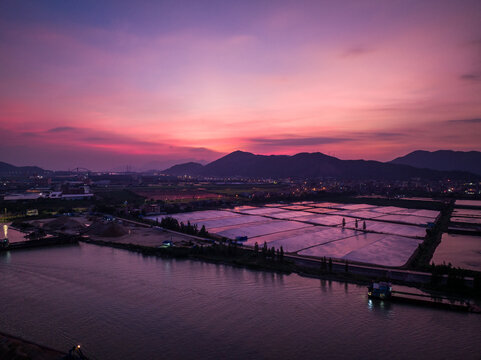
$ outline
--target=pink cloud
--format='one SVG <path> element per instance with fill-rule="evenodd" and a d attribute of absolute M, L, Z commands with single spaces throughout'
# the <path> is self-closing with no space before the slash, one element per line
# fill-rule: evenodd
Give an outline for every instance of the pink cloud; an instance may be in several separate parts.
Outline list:
<path fill-rule="evenodd" d="M 340 6 L 324 6 L 321 13 L 315 3 L 295 11 L 289 7 L 278 7 L 258 17 L 248 15 L 243 26 L 231 31 L 213 31 L 200 24 L 178 29 L 140 34 L 121 26 L 104 27 L 65 23 L 54 25 L 47 23 L 18 24 L 12 21 L 0 21 L 0 31 L 9 35 L 0 44 L 1 59 L 0 108 L 0 125 L 14 135 L 7 141 L 11 149 L 27 144 L 30 152 L 22 152 L 24 161 L 30 156 L 33 161 L 42 148 L 74 147 L 79 154 L 83 148 L 90 153 L 114 154 L 118 158 L 129 155 L 171 158 L 213 159 L 218 154 L 240 149 L 264 153 L 293 153 L 301 151 L 321 151 L 345 158 L 387 159 L 418 148 L 481 150 L 472 130 L 467 124 L 446 125 L 446 120 L 476 118 L 481 115 L 481 82 L 476 81 L 479 72 L 479 46 L 472 42 L 474 17 L 459 8 L 444 4 L 433 10 L 420 3 L 418 12 L 393 17 L 390 22 L 373 14 L 364 22 L 358 15 L 360 4 L 353 2 Z M 377 5 L 385 14 L 397 13 L 399 7 L 381 2 Z M 379 134 L 402 132 L 410 130 L 409 138 L 384 137 Z M 76 129 L 67 134 L 46 131 L 61 127 Z"/>

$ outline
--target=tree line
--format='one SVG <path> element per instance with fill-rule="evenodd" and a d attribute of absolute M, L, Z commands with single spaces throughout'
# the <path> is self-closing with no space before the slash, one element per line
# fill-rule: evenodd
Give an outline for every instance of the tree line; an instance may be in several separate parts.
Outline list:
<path fill-rule="evenodd" d="M 160 222 L 159 225 L 164 228 L 192 235 L 203 237 L 207 237 L 209 234 L 206 229 L 204 224 L 201 228 L 199 231 L 197 223 L 192 225 L 189 220 L 186 225 L 182 222 L 179 223 L 178 220 L 172 217 L 163 217 Z"/>

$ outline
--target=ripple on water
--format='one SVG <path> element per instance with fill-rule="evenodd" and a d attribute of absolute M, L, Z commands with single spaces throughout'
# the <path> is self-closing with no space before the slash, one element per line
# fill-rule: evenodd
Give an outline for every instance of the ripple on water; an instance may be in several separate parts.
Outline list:
<path fill-rule="evenodd" d="M 163 358 L 190 358 L 194 355 L 201 359 L 236 358 L 378 358 L 389 354 L 389 358 L 476 358 L 481 351 L 481 324 L 479 315 L 456 313 L 367 300 L 365 287 L 329 281 L 245 269 L 185 260 L 160 259 L 116 249 L 82 244 L 78 246 L 12 252 L 8 259 L 0 257 L 0 297 L 2 301 L 0 329 L 60 349 L 67 349 L 77 342 L 83 344 L 85 349 L 99 359 L 156 359 L 161 353 Z"/>

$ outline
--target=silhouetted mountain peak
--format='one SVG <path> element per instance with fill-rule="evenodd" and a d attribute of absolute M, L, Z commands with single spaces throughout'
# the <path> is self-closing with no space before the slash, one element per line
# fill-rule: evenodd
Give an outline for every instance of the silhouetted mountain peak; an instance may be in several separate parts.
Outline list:
<path fill-rule="evenodd" d="M 394 159 L 389 163 L 409 165 L 420 168 L 424 168 L 443 171 L 466 171 L 481 175 L 481 152 L 475 151 L 469 151 L 465 152 L 461 151 L 443 150 L 438 150 L 433 152 L 422 150 L 416 150 L 404 156 Z"/>
<path fill-rule="evenodd" d="M 236 150 L 236 151 L 230 153 L 219 159 L 217 160 L 226 159 L 242 159 L 251 158 L 257 156 L 254 154 L 249 152 L 245 152 L 240 150 Z"/>
<path fill-rule="evenodd" d="M 421 169 L 406 165 L 391 163 L 384 163 L 377 161 L 353 160 L 342 160 L 319 152 L 311 153 L 304 152 L 293 155 L 258 155 L 237 150 L 218 159 L 204 166 L 194 163 L 181 164 L 173 167 L 163 172 L 173 175 L 194 175 L 210 177 L 234 177 L 257 178 L 317 178 L 330 177 L 350 179 L 380 179 L 405 180 L 415 177 L 437 179 L 445 177 L 458 178 L 467 178 L 475 176 L 468 173 L 435 171 L 427 169 Z"/>
<path fill-rule="evenodd" d="M 202 169 L 204 167 L 202 164 L 194 162 L 189 162 L 180 164 L 171 167 L 162 171 L 162 173 L 169 175 L 177 176 L 190 175 L 195 175 L 199 173 Z"/>
<path fill-rule="evenodd" d="M 0 162 L 0 174 L 2 175 L 15 176 L 21 176 L 39 174 L 43 174 L 47 171 L 39 167 L 35 166 L 20 166 L 18 167 L 4 162 Z"/>

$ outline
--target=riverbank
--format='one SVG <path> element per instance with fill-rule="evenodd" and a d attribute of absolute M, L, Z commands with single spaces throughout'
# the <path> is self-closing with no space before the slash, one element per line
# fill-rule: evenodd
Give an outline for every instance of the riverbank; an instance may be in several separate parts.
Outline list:
<path fill-rule="evenodd" d="M 77 244 L 81 236 L 71 235 L 62 235 L 56 236 L 43 238 L 34 240 L 28 240 L 20 242 L 11 243 L 6 246 L 0 247 L 0 251 L 8 251 L 24 249 L 54 246 L 73 244 Z"/>
<path fill-rule="evenodd" d="M 82 241 L 96 245 L 112 247 L 140 253 L 144 255 L 177 258 L 182 258 L 265 271 L 277 272 L 286 274 L 295 273 L 300 275 L 322 279 L 367 285 L 372 281 L 387 280 L 397 285 L 416 287 L 425 291 L 435 294 L 433 296 L 454 296 L 470 298 L 479 298 L 479 294 L 473 290 L 473 278 L 465 278 L 463 288 L 452 291 L 447 287 L 448 277 L 444 276 L 439 277 L 436 284 L 432 284 L 432 273 L 420 272 L 408 270 L 378 267 L 362 264 L 356 264 L 325 259 L 308 258 L 295 255 L 284 255 L 264 253 L 260 251 L 256 253 L 253 249 L 232 244 L 216 243 L 208 246 L 192 247 L 154 247 L 128 243 L 121 243 L 105 239 L 101 240 L 83 237 Z"/>
<path fill-rule="evenodd" d="M 197 359 L 232 358 L 363 358 L 382 357 L 386 350 L 378 348 L 379 328 L 390 342 L 386 346 L 407 358 L 413 357 L 477 359 L 481 342 L 479 331 L 479 315 L 378 301 L 369 301 L 366 286 L 269 271 L 253 271 L 243 267 L 167 257 L 145 256 L 141 253 L 81 242 L 78 246 L 63 246 L 15 252 L 0 261 L 3 331 L 64 351 L 79 342 L 91 357 L 105 360 L 156 359 L 160 356 L 171 359 L 188 358 L 195 352 Z M 395 290 L 411 291 L 396 285 Z M 348 345 L 339 347 L 339 339 Z M 435 333 L 436 337 L 425 337 L 429 333 Z M 374 350 L 367 352 L 359 351 L 364 348 Z M 211 339 L 218 339 L 213 347 Z"/>
<path fill-rule="evenodd" d="M 8 360 L 62 360 L 67 354 L 54 349 L 25 340 L 21 338 L 6 334 L 0 332 L 0 358 Z"/>

